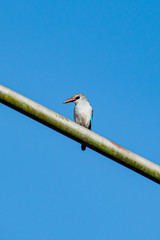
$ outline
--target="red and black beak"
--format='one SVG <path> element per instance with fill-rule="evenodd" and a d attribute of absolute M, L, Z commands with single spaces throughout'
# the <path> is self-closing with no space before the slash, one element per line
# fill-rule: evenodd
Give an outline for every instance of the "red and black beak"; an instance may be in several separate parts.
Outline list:
<path fill-rule="evenodd" d="M 63 103 L 67 103 L 72 102 L 76 99 L 72 98 L 69 98 L 69 99 L 63 102 Z"/>

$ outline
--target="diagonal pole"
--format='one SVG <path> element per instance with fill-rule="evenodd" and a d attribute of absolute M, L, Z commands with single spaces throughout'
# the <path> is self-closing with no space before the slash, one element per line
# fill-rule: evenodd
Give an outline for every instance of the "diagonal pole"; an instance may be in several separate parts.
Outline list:
<path fill-rule="evenodd" d="M 0 102 L 35 120 L 47 126 L 80 143 L 84 143 L 88 147 L 101 154 L 125 166 L 146 177 L 160 184 L 160 166 L 132 152 L 99 135 L 85 128 L 70 120 L 47 108 L 41 105 L 6 87 L 0 84 Z"/>

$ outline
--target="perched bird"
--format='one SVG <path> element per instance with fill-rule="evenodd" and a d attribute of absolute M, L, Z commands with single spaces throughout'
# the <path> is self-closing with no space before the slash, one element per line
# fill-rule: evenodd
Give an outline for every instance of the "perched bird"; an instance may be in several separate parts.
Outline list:
<path fill-rule="evenodd" d="M 75 103 L 74 112 L 74 118 L 75 122 L 89 129 L 91 129 L 93 117 L 93 110 L 87 99 L 85 95 L 81 94 L 75 94 L 69 99 L 64 102 L 64 103 L 68 103 L 71 102 Z M 81 147 L 82 150 L 84 151 L 86 148 L 86 146 L 82 144 Z"/>

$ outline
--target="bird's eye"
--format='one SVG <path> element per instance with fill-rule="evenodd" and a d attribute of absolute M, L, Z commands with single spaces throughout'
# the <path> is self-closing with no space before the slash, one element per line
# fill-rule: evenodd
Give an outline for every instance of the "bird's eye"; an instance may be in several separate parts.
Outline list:
<path fill-rule="evenodd" d="M 79 96 L 78 96 L 74 99 L 77 100 L 81 97 Z"/>

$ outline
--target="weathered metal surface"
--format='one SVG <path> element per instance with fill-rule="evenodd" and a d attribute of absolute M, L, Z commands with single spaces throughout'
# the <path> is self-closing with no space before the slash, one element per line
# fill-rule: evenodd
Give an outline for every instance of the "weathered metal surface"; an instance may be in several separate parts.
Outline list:
<path fill-rule="evenodd" d="M 81 126 L 70 120 L 47 108 L 33 101 L 2 85 L 0 85 L 0 102 L 14 109 L 47 126 L 80 143 L 85 143 L 86 146 L 123 165 L 131 169 L 152 180 L 160 184 L 160 166 L 132 152 L 99 135 Z"/>

